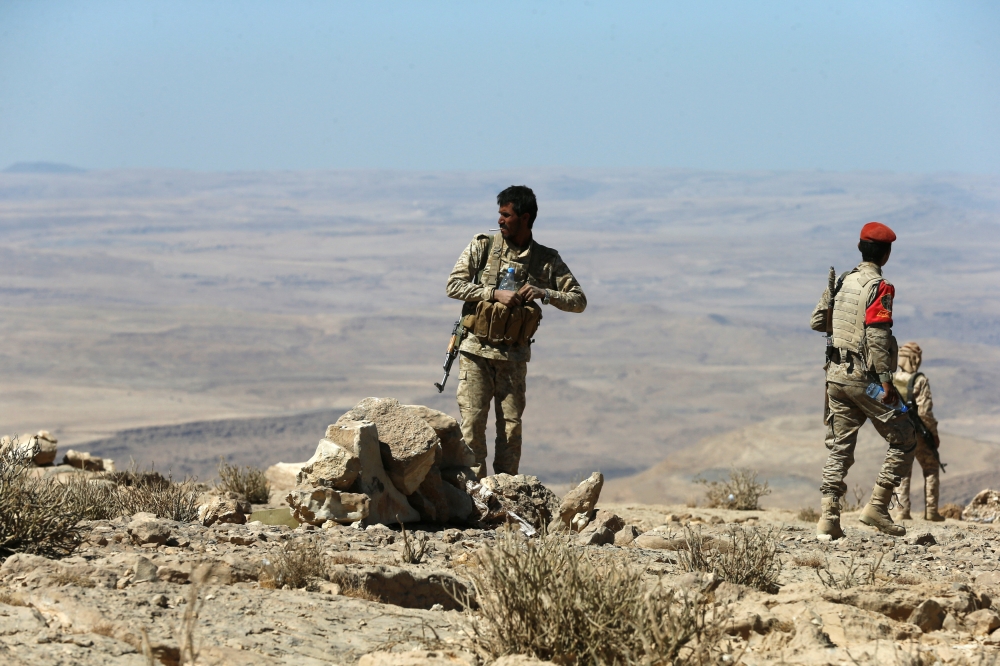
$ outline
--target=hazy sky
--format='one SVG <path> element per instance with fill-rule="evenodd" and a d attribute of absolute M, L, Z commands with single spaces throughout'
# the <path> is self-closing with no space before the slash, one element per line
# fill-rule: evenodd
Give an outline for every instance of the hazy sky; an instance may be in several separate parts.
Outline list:
<path fill-rule="evenodd" d="M 948 170 L 1000 173 L 1000 2 L 624 2 L 183 2 L 58 2 L 0 1 L 0 168 L 17 161 L 58 161 L 91 168 L 166 167 L 208 170 L 333 168 L 486 169 L 532 166 L 627 167 L 657 166 L 717 169 Z"/>

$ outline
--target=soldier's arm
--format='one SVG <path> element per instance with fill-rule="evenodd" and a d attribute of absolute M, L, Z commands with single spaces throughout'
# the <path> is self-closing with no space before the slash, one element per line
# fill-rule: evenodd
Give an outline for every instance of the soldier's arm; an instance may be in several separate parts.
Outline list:
<path fill-rule="evenodd" d="M 467 248 L 463 251 L 449 276 L 446 288 L 447 297 L 464 301 L 487 301 L 491 299 L 493 290 L 475 283 L 476 274 L 482 262 L 483 255 L 488 237 L 481 234 L 474 239 Z"/>
<path fill-rule="evenodd" d="M 829 306 L 829 289 L 825 289 L 819 301 L 811 314 L 810 326 L 813 331 L 826 332 L 826 322 L 827 310 Z"/>
<path fill-rule="evenodd" d="M 586 297 L 579 283 L 560 256 L 557 253 L 553 260 L 551 285 L 546 291 L 549 298 L 549 303 L 562 311 L 578 313 L 585 311 L 587 303 Z"/>
<path fill-rule="evenodd" d="M 920 376 L 914 383 L 914 400 L 917 406 L 917 413 L 921 420 L 927 427 L 935 438 L 935 443 L 939 443 L 938 427 L 938 423 L 933 413 L 933 401 L 929 383 L 926 376 Z"/>
<path fill-rule="evenodd" d="M 887 375 L 891 378 L 896 344 L 891 329 L 891 325 L 885 324 L 874 324 L 866 327 L 866 334 L 870 356 L 870 362 L 875 372 L 883 376 Z"/>

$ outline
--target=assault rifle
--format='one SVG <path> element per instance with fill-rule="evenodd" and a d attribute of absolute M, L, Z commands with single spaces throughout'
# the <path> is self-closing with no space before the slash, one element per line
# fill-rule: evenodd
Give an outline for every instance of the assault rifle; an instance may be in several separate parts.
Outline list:
<path fill-rule="evenodd" d="M 918 415 L 918 410 L 913 393 L 915 381 L 917 377 L 923 375 L 923 373 L 913 373 L 908 383 L 907 387 L 906 404 L 908 409 L 907 414 L 917 433 L 931 449 L 940 467 L 943 474 L 946 470 L 946 464 L 941 461 L 938 446 L 932 432 L 930 430 Z"/>
<path fill-rule="evenodd" d="M 829 270 L 828 279 L 828 306 L 826 314 L 826 358 L 827 362 L 833 362 L 836 349 L 833 345 L 833 317 L 834 303 L 836 288 L 836 272 L 832 265 Z"/>
<path fill-rule="evenodd" d="M 443 364 L 444 375 L 440 383 L 434 384 L 439 393 L 443 392 L 446 383 L 449 377 L 452 365 L 459 352 L 459 347 L 465 334 L 465 328 L 462 324 L 462 319 L 455 322 L 450 340 L 447 349 L 445 362 Z"/>

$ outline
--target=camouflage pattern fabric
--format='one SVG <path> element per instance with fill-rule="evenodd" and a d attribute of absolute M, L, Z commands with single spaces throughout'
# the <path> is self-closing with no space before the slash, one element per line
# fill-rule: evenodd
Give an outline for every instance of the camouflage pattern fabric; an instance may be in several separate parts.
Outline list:
<path fill-rule="evenodd" d="M 562 311 L 579 313 L 584 311 L 587 301 L 579 283 L 556 251 L 532 240 L 526 248 L 518 248 L 503 241 L 499 271 L 504 272 L 508 267 L 514 267 L 518 276 L 527 275 L 527 282 L 547 290 L 550 305 Z M 461 254 L 448 278 L 446 293 L 451 298 L 468 302 L 491 301 L 493 296 L 492 279 L 487 283 L 488 276 L 482 276 L 486 285 L 476 283 L 476 274 L 486 262 L 486 253 L 490 237 L 485 234 L 478 234 Z M 472 335 L 467 335 L 460 346 L 461 350 L 481 357 L 511 361 L 530 361 L 531 344 L 510 345 L 484 342 Z"/>
<path fill-rule="evenodd" d="M 487 446 L 486 441 L 486 428 L 492 401 L 496 406 L 496 437 L 493 473 L 517 474 L 522 446 L 521 419 L 526 403 L 525 395 L 527 366 L 525 361 L 503 361 L 461 352 L 459 360 L 459 381 L 457 391 L 457 398 L 462 418 L 461 426 L 464 439 L 474 452 L 476 459 L 475 471 L 480 478 L 486 475 Z"/>
<path fill-rule="evenodd" d="M 916 447 L 915 431 L 907 416 L 866 395 L 865 386 L 827 382 L 828 406 L 826 444 L 829 454 L 823 470 L 823 480 L 820 490 L 825 495 L 841 497 L 848 491 L 844 480 L 853 463 L 858 431 L 869 418 L 878 432 L 889 444 L 876 484 L 885 488 L 898 487 L 911 468 Z"/>

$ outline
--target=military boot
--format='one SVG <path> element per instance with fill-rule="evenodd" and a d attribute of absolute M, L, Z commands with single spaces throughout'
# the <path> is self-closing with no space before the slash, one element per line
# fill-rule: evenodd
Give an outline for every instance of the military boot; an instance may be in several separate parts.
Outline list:
<path fill-rule="evenodd" d="M 817 525 L 817 539 L 821 541 L 830 541 L 839 539 L 845 536 L 840 524 L 840 505 L 838 497 L 825 495 L 822 498 L 822 513 Z"/>
<path fill-rule="evenodd" d="M 910 493 L 911 481 L 910 477 L 904 477 L 897 491 L 898 503 L 898 510 L 896 516 L 896 520 L 911 520 L 911 508 Z"/>
<path fill-rule="evenodd" d="M 925 520 L 937 522 L 944 521 L 945 517 L 938 512 L 940 481 L 939 473 L 935 472 L 934 474 L 925 477 L 925 512 L 924 516 Z"/>
<path fill-rule="evenodd" d="M 899 525 L 895 525 L 888 511 L 888 507 L 893 493 L 893 488 L 886 488 L 876 485 L 873 490 L 869 503 L 864 507 L 859 516 L 859 520 L 864 524 L 877 528 L 880 532 L 894 536 L 902 536 L 906 535 L 906 529 Z"/>

